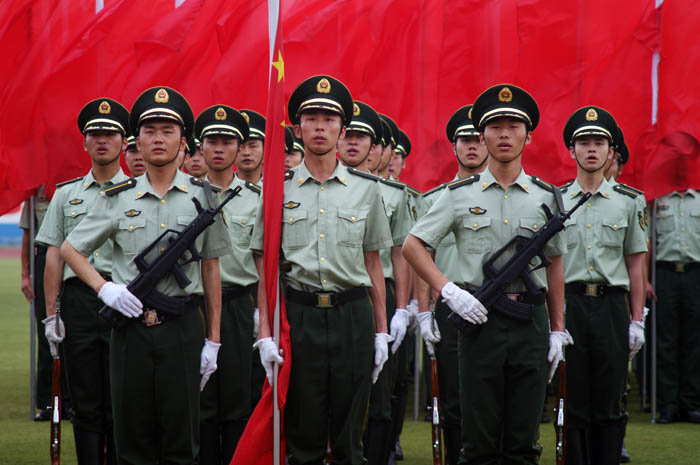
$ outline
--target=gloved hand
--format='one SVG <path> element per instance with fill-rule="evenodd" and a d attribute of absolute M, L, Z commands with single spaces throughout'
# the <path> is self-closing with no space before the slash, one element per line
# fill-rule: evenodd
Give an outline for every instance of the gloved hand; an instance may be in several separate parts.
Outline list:
<path fill-rule="evenodd" d="M 97 296 L 108 306 L 115 309 L 128 318 L 139 317 L 143 312 L 143 306 L 140 300 L 130 292 L 125 284 L 118 284 L 108 281 L 103 285 Z"/>
<path fill-rule="evenodd" d="M 253 319 L 254 323 L 253 334 L 254 339 L 257 339 L 259 332 L 259 309 L 256 307 L 254 311 Z"/>
<path fill-rule="evenodd" d="M 458 287 L 453 282 L 449 282 L 441 289 L 441 294 L 445 301 L 452 311 L 456 313 L 462 318 L 475 325 L 482 324 L 487 321 L 487 309 L 475 298 L 468 292 Z"/>
<path fill-rule="evenodd" d="M 411 299 L 406 309 L 410 315 L 410 321 L 408 331 L 413 332 L 417 326 L 418 322 L 417 317 L 419 312 L 419 308 L 417 299 Z"/>
<path fill-rule="evenodd" d="M 632 360 L 637 353 L 641 348 L 645 342 L 645 334 L 644 330 L 645 326 L 643 321 L 631 321 L 629 328 L 628 334 L 629 338 L 629 350 L 630 348 L 629 360 Z"/>
<path fill-rule="evenodd" d="M 391 348 L 392 353 L 396 353 L 402 342 L 406 334 L 410 321 L 410 313 L 405 309 L 396 309 L 395 313 L 390 322 L 390 334 L 394 341 Z"/>
<path fill-rule="evenodd" d="M 554 331 L 550 332 L 549 341 L 549 350 L 547 359 L 550 364 L 548 379 L 548 382 L 550 382 L 558 366 L 560 361 L 564 360 L 564 347 L 568 345 L 573 345 L 574 343 L 573 339 L 567 330 L 563 331 Z"/>
<path fill-rule="evenodd" d="M 435 357 L 435 351 L 434 344 L 440 342 L 441 336 L 439 329 L 433 318 L 432 312 L 426 311 L 418 313 L 418 319 L 421 333 L 428 351 L 431 357 Z"/>
<path fill-rule="evenodd" d="M 371 375 L 372 385 L 376 382 L 381 371 L 389 356 L 388 351 L 388 343 L 393 340 L 392 336 L 386 333 L 376 333 L 374 343 L 375 352 L 374 355 L 374 367 Z"/>
<path fill-rule="evenodd" d="M 50 351 L 53 358 L 58 358 L 58 344 L 64 340 L 65 334 L 65 327 L 61 318 L 55 314 L 42 320 L 42 322 L 45 326 L 45 336 L 49 343 Z M 58 320 L 58 326 L 56 323 Z"/>
<path fill-rule="evenodd" d="M 259 340 L 252 347 L 259 349 L 261 362 L 265 370 L 268 381 L 271 386 L 273 383 L 274 367 L 274 363 L 281 365 L 284 359 L 280 356 L 278 347 L 271 337 L 267 337 Z"/>
<path fill-rule="evenodd" d="M 203 391 L 204 388 L 211 375 L 217 370 L 217 358 L 219 349 L 222 344 L 205 339 L 205 343 L 200 356 L 200 373 L 202 376 L 200 383 L 200 391 Z"/>

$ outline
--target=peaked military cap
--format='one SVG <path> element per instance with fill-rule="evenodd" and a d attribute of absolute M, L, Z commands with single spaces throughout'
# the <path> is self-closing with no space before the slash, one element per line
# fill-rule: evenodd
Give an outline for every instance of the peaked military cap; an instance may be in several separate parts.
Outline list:
<path fill-rule="evenodd" d="M 388 125 L 390 134 L 389 141 L 393 149 L 395 149 L 398 143 L 399 129 L 396 123 L 389 117 L 380 113 L 379 115 L 384 121 Z"/>
<path fill-rule="evenodd" d="M 127 137 L 127 145 L 126 150 L 137 150 L 136 138 L 132 135 L 131 135 Z"/>
<path fill-rule="evenodd" d="M 604 137 L 609 140 L 611 145 L 616 145 L 616 141 L 618 134 L 618 127 L 616 121 L 610 113 L 600 107 L 592 106 L 586 106 L 578 109 L 570 116 L 563 130 L 563 137 L 566 147 L 573 145 L 576 138 L 583 136 L 595 135 Z"/>
<path fill-rule="evenodd" d="M 137 98 L 132 107 L 129 120 L 131 130 L 133 134 L 138 134 L 139 128 L 144 121 L 151 119 L 164 119 L 173 121 L 180 125 L 183 129 L 183 136 L 187 139 L 191 138 L 194 127 L 194 116 L 191 108 L 184 96 L 175 90 L 167 87 L 154 87 L 145 91 Z"/>
<path fill-rule="evenodd" d="M 259 139 L 264 140 L 265 136 L 266 118 L 261 114 L 251 110 L 244 109 L 239 111 L 247 123 L 249 127 L 249 132 L 248 139 Z"/>
<path fill-rule="evenodd" d="M 457 110 L 450 118 L 447 123 L 446 130 L 446 134 L 449 141 L 454 143 L 457 137 L 478 136 L 479 133 L 474 126 L 471 116 L 472 105 L 465 105 Z"/>
<path fill-rule="evenodd" d="M 491 120 L 500 117 L 509 117 L 518 119 L 524 121 L 528 127 L 529 132 L 533 130 L 537 127 L 539 120 L 539 112 L 537 104 L 533 97 L 526 91 L 512 84 L 498 84 L 487 89 L 478 96 L 472 107 L 472 121 L 477 130 L 482 131 L 486 123 Z"/>
<path fill-rule="evenodd" d="M 617 142 L 616 153 L 619 155 L 618 160 L 619 165 L 623 165 L 628 162 L 629 158 L 629 150 L 624 139 L 623 133 L 620 127 L 618 125 Z"/>
<path fill-rule="evenodd" d="M 195 124 L 195 137 L 202 141 L 204 137 L 217 135 L 233 137 L 245 142 L 249 135 L 249 127 L 247 121 L 240 112 L 229 106 L 225 105 L 214 105 L 203 110 L 197 118 Z"/>
<path fill-rule="evenodd" d="M 191 155 L 195 154 L 197 150 L 201 149 L 201 143 L 199 139 L 195 137 L 191 137 L 187 142 L 185 149 L 185 153 L 187 153 Z"/>
<path fill-rule="evenodd" d="M 378 114 L 371 106 L 359 101 L 355 101 L 353 104 L 353 113 L 352 119 L 346 130 L 360 132 L 368 134 L 372 137 L 372 143 L 376 144 L 381 142 L 384 132 L 383 125 Z"/>
<path fill-rule="evenodd" d="M 285 152 L 288 153 L 294 151 L 301 151 L 303 156 L 305 151 L 304 148 L 303 141 L 295 137 L 294 132 L 292 126 L 285 126 Z"/>
<path fill-rule="evenodd" d="M 308 78 L 298 85 L 290 97 L 288 104 L 288 114 L 292 124 L 298 124 L 300 115 L 304 110 L 313 109 L 325 110 L 337 113 L 343 118 L 345 127 L 349 124 L 351 120 L 353 111 L 353 103 L 351 94 L 345 85 L 340 81 L 330 76 L 324 75 L 318 75 Z"/>
<path fill-rule="evenodd" d="M 84 134 L 90 131 L 109 131 L 118 132 L 125 136 L 128 132 L 129 112 L 124 106 L 114 100 L 107 98 L 99 98 L 91 101 L 84 105 L 78 116 L 77 123 L 80 131 Z"/>
<path fill-rule="evenodd" d="M 391 129 L 389 125 L 385 119 L 381 116 L 380 115 L 380 120 L 382 124 L 383 130 L 383 132 L 381 140 L 381 144 L 385 147 L 391 144 L 392 134 Z"/>
<path fill-rule="evenodd" d="M 399 129 L 399 135 L 395 151 L 400 152 L 403 158 L 408 157 L 411 151 L 411 145 L 410 140 L 407 135 L 403 130 Z"/>

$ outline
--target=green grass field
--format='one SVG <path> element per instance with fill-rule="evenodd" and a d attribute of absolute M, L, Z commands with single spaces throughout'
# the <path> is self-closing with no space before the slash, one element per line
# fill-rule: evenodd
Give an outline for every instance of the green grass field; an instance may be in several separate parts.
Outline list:
<path fill-rule="evenodd" d="M 29 306 L 19 290 L 19 259 L 0 258 L 0 465 L 31 465 L 49 463 L 49 426 L 48 422 L 36 423 L 29 420 Z M 640 411 L 637 390 L 633 389 L 630 401 L 631 410 L 627 436 L 627 447 L 632 455 L 632 463 L 639 465 L 656 465 L 660 464 L 691 465 L 700 464 L 700 426 L 683 423 L 668 425 L 655 425 L 650 423 L 649 415 Z M 405 423 L 401 441 L 405 454 L 404 465 L 425 465 L 431 463 L 430 436 L 429 424 L 422 421 L 412 422 L 410 414 Z M 551 423 L 542 425 L 539 440 L 544 447 L 541 464 L 554 465 L 554 432 Z M 62 427 L 62 464 L 76 464 L 71 425 L 64 421 Z"/>

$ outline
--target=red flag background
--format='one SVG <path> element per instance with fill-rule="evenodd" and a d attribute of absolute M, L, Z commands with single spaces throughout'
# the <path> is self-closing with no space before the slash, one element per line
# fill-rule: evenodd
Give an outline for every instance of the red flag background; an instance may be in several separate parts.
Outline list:
<path fill-rule="evenodd" d="M 402 178 L 422 190 L 452 178 L 457 166 L 444 133 L 445 122 L 456 108 L 473 101 L 482 89 L 499 82 L 511 82 L 529 90 L 537 100 L 543 117 L 523 160 L 527 170 L 557 184 L 575 177 L 575 166 L 560 138 L 567 115 L 580 106 L 593 103 L 612 111 L 623 129 L 632 155 L 621 180 L 643 189 L 653 198 L 675 188 L 698 187 L 700 135 L 699 46 L 688 40 L 700 26 L 697 15 L 688 14 L 686 2 L 667 2 L 656 8 L 654 0 L 573 0 L 567 3 L 554 0 L 466 0 L 458 3 L 445 0 L 284 0 L 281 15 L 285 30 L 287 97 L 299 81 L 313 74 L 330 73 L 346 83 L 355 97 L 392 116 L 411 138 L 413 149 Z M 0 67 L 0 213 L 9 210 L 39 184 L 52 184 L 84 173 L 90 165 L 74 122 L 82 103 L 103 95 L 117 99 L 128 107 L 142 90 L 153 85 L 169 85 L 185 93 L 196 113 L 216 101 L 266 112 L 269 54 L 266 0 L 187 0 L 176 9 L 174 0 L 108 0 L 97 15 L 94 0 L 7 0 L 0 5 L 0 33 L 6 57 Z M 658 57 L 658 112 L 652 84 L 652 62 L 655 51 Z"/>

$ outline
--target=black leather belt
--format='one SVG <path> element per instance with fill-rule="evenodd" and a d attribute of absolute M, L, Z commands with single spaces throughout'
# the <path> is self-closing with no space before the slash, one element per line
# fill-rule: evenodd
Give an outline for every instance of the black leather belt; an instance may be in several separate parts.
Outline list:
<path fill-rule="evenodd" d="M 363 287 L 358 287 L 336 292 L 308 292 L 297 290 L 287 285 L 285 295 L 286 299 L 291 302 L 303 305 L 312 306 L 318 308 L 331 308 L 342 305 L 349 302 L 363 298 L 368 296 L 367 288 Z"/>
<path fill-rule="evenodd" d="M 656 264 L 657 268 L 673 271 L 678 273 L 682 273 L 696 269 L 700 268 L 700 263 L 696 262 L 685 263 L 681 262 L 657 261 Z"/>
<path fill-rule="evenodd" d="M 43 245 L 36 245 L 35 248 L 35 255 L 46 255 L 47 251 L 47 246 Z"/>
<path fill-rule="evenodd" d="M 222 299 L 232 299 L 237 298 L 246 294 L 250 294 L 254 295 L 257 289 L 257 283 L 254 283 L 247 286 L 243 286 L 235 285 L 230 286 L 222 287 Z"/>
<path fill-rule="evenodd" d="M 627 292 L 624 288 L 617 286 L 611 286 L 600 283 L 595 283 L 575 282 L 571 283 L 565 284 L 565 292 L 567 293 L 591 297 L 598 297 L 623 294 Z"/>

